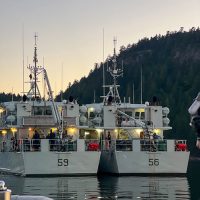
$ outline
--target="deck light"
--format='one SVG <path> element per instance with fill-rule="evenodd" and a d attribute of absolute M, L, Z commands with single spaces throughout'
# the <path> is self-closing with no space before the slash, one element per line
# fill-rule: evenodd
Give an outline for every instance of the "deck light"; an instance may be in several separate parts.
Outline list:
<path fill-rule="evenodd" d="M 95 109 L 93 107 L 89 107 L 91 108 L 88 108 L 88 112 L 94 112 Z"/>
<path fill-rule="evenodd" d="M 86 131 L 85 134 L 85 136 L 90 134 L 90 133 Z"/>
<path fill-rule="evenodd" d="M 154 129 L 153 132 L 157 134 L 160 134 L 161 132 L 161 130 L 159 129 Z"/>
<path fill-rule="evenodd" d="M 96 129 L 97 133 L 101 133 L 102 131 L 102 129 Z"/>
<path fill-rule="evenodd" d="M 2 134 L 5 135 L 7 132 L 7 130 L 2 130 Z"/>
<path fill-rule="evenodd" d="M 1 106 L 0 109 L 0 114 L 4 112 L 5 111 Z"/>
<path fill-rule="evenodd" d="M 17 132 L 17 129 L 15 128 L 11 128 L 12 133 L 15 134 L 13 133 Z"/>
<path fill-rule="evenodd" d="M 139 108 L 135 109 L 135 112 L 145 112 L 145 109 L 143 108 Z"/>
<path fill-rule="evenodd" d="M 76 128 L 72 127 L 71 127 L 67 129 L 69 134 L 74 134 L 76 130 Z"/>
<path fill-rule="evenodd" d="M 114 132 L 117 133 L 118 133 L 118 129 L 114 129 Z"/>
<path fill-rule="evenodd" d="M 58 130 L 58 128 L 51 128 L 52 132 L 57 132 Z"/>

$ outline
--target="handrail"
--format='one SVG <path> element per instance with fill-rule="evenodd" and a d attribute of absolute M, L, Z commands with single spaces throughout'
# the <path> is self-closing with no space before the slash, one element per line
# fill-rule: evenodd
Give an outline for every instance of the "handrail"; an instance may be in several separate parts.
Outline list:
<path fill-rule="evenodd" d="M 134 150 L 153 152 L 168 151 L 168 140 L 164 139 L 133 139 L 123 140 L 125 139 L 110 140 L 88 139 L 84 140 L 85 151 L 106 151 L 110 150 L 115 151 L 136 151 Z M 0 152 L 36 152 L 41 151 L 41 141 L 46 139 L 40 139 L 36 140 L 32 139 L 19 139 L 17 140 L 6 140 L 0 142 Z M 49 139 L 47 145 L 48 150 L 53 151 L 66 152 L 77 151 L 77 140 L 55 139 L 53 140 Z M 171 140 L 175 142 L 172 144 L 172 149 L 174 144 L 174 148 L 169 151 L 188 151 L 186 140 Z"/>

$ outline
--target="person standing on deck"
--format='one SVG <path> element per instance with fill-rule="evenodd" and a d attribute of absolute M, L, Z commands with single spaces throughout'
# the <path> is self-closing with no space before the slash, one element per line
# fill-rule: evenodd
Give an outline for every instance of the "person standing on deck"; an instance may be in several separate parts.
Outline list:
<path fill-rule="evenodd" d="M 55 142 L 55 134 L 52 130 L 51 128 L 50 130 L 49 139 L 50 149 L 51 151 L 54 150 Z"/>
<path fill-rule="evenodd" d="M 36 129 L 35 132 L 33 136 L 33 146 L 34 150 L 38 151 L 40 147 L 40 136 L 38 132 L 37 131 Z"/>
<path fill-rule="evenodd" d="M 108 133 L 107 137 L 108 143 L 108 150 L 111 146 L 111 135 L 109 130 Z"/>

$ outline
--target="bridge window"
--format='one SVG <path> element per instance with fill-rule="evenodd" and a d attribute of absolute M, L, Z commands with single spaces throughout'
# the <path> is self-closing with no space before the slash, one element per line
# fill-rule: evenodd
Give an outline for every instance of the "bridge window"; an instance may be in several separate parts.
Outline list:
<path fill-rule="evenodd" d="M 135 112 L 135 119 L 141 119 L 141 120 L 145 119 L 145 112 L 141 112 L 137 111 L 139 112 Z"/>
<path fill-rule="evenodd" d="M 52 115 L 52 110 L 50 106 L 34 106 L 32 112 L 33 115 Z"/>

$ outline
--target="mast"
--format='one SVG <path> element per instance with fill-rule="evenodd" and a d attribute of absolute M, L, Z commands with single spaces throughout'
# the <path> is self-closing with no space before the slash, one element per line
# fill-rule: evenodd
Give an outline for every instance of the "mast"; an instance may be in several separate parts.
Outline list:
<path fill-rule="evenodd" d="M 34 91 L 35 89 L 34 94 L 36 100 L 37 94 L 37 88 L 36 90 L 37 86 L 37 61 L 38 63 L 37 54 L 37 45 L 36 41 L 38 36 L 37 36 L 35 32 L 35 36 L 33 37 L 35 37 L 35 41 L 34 54 L 33 63 L 34 61 Z"/>
<path fill-rule="evenodd" d="M 116 85 L 116 80 L 117 76 L 114 75 L 117 73 L 117 69 L 116 54 L 116 43 L 117 41 L 115 37 L 113 41 L 114 43 L 114 53 L 113 58 L 114 56 L 113 61 L 113 66 L 114 68 L 112 72 L 111 71 L 112 74 L 111 75 L 113 76 L 114 86 L 114 98 L 116 101 L 116 89 L 115 91 Z"/>
<path fill-rule="evenodd" d="M 143 77 L 142 64 L 141 65 L 141 96 L 140 94 L 141 102 L 140 102 L 142 105 L 143 97 Z"/>
<path fill-rule="evenodd" d="M 119 85 L 117 85 L 117 78 L 121 76 L 123 76 L 123 66 L 120 67 L 120 69 L 117 65 L 116 47 L 116 45 L 117 40 L 115 37 L 113 41 L 114 43 L 114 49 L 112 62 L 112 66 L 107 69 L 108 73 L 109 72 L 113 79 L 113 84 L 105 87 L 109 87 L 109 91 L 107 95 L 105 96 L 104 97 L 104 104 L 111 96 L 112 98 L 112 102 L 117 103 L 121 103 L 121 99 L 119 95 L 118 89 Z"/>
<path fill-rule="evenodd" d="M 24 94 L 24 25 L 23 23 L 22 32 L 22 52 L 23 56 L 22 54 L 23 58 L 23 64 L 22 62 L 23 66 L 23 96 Z"/>
<path fill-rule="evenodd" d="M 105 72 L 104 59 L 104 28 L 103 30 L 103 96 L 105 96 Z"/>
<path fill-rule="evenodd" d="M 27 94 L 28 98 L 34 98 L 36 100 L 38 96 L 41 100 L 41 96 L 37 82 L 37 76 L 41 73 L 42 73 L 44 67 L 40 66 L 37 66 L 38 61 L 37 54 L 37 37 L 38 37 L 35 32 L 35 38 L 34 51 L 33 62 L 33 66 L 30 66 L 30 65 L 27 67 L 30 71 L 30 76 L 29 74 L 30 82 L 30 89 Z"/>
<path fill-rule="evenodd" d="M 63 100 L 63 64 L 62 62 L 61 75 L 61 103 Z"/>

